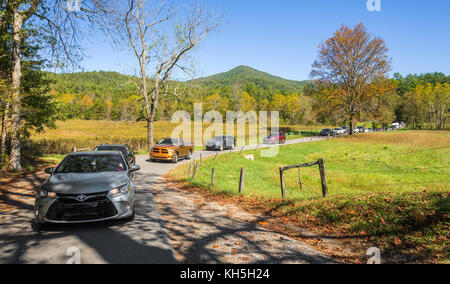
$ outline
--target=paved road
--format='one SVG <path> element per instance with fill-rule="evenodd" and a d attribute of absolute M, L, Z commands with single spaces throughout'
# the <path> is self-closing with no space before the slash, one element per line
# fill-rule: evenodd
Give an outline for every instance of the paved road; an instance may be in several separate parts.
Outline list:
<path fill-rule="evenodd" d="M 176 263 L 173 250 L 168 240 L 167 232 L 162 225 L 162 220 L 154 202 L 152 192 L 155 184 L 162 176 L 176 165 L 169 163 L 152 163 L 147 160 L 147 156 L 137 156 L 137 163 L 143 168 L 136 176 L 136 218 L 133 222 L 113 221 L 102 223 L 71 225 L 52 225 L 38 232 L 32 230 L 30 221 L 33 215 L 32 206 L 25 204 L 12 215 L 2 216 L 0 224 L 0 264 L 7 263 L 67 263 L 71 258 L 67 252 L 72 248 L 80 249 L 81 263 Z M 322 138 L 315 137 L 291 140 L 288 144 L 316 141 Z M 194 158 L 198 158 L 201 153 L 204 157 L 216 154 L 212 152 L 200 151 L 195 153 Z M 246 149 L 256 148 L 256 146 L 246 146 Z"/>

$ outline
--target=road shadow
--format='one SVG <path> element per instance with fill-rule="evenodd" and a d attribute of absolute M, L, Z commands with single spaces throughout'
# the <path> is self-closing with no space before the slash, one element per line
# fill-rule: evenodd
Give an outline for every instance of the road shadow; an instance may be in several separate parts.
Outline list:
<path fill-rule="evenodd" d="M 182 197 L 171 191 L 176 191 L 176 189 L 167 188 L 164 181 L 159 181 L 160 188 L 156 192 L 158 208 L 164 220 L 164 226 L 168 232 L 172 244 L 180 260 L 184 263 L 192 264 L 241 263 L 264 264 L 295 263 L 339 263 L 338 261 L 320 254 L 298 242 L 266 230 L 258 226 L 258 222 L 264 222 L 265 218 L 256 218 L 252 222 L 240 221 L 228 216 L 227 212 L 220 212 L 220 208 L 211 207 L 211 203 L 195 204 L 195 199 L 192 206 L 185 206 L 188 202 Z"/>
<path fill-rule="evenodd" d="M 5 201 L 15 205 L 19 209 L 17 213 L 8 216 L 7 221 L 2 224 L 0 232 L 0 263 L 65 263 L 69 258 L 66 254 L 68 247 L 80 247 L 82 263 L 142 264 L 173 264 L 177 262 L 167 237 L 167 233 L 162 226 L 161 218 L 153 202 L 153 181 L 160 176 L 156 173 L 142 173 L 136 176 L 138 183 L 136 190 L 136 212 L 134 221 L 118 220 L 83 224 L 45 225 L 37 231 L 32 230 L 33 208 L 32 204 L 18 203 L 11 199 L 11 195 L 19 193 L 9 192 L 2 195 Z M 26 181 L 35 185 L 43 181 L 42 179 Z"/>

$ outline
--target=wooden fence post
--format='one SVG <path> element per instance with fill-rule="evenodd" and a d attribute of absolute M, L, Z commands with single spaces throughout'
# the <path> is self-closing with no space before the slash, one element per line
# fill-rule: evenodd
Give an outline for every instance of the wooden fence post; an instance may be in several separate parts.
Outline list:
<path fill-rule="evenodd" d="M 213 187 L 215 184 L 215 168 L 212 168 L 211 184 Z"/>
<path fill-rule="evenodd" d="M 240 155 L 241 155 L 243 151 L 245 146 L 243 146 L 239 154 Z"/>
<path fill-rule="evenodd" d="M 298 171 L 299 175 L 299 183 L 300 189 L 302 189 L 302 185 L 301 172 L 301 168 L 298 169 L 299 173 Z"/>
<path fill-rule="evenodd" d="M 245 184 L 245 168 L 241 168 L 240 180 L 239 185 L 239 193 L 243 193 Z"/>
<path fill-rule="evenodd" d="M 285 187 L 284 176 L 284 172 L 282 168 L 280 166 L 280 180 L 281 190 L 282 198 L 285 199 Z"/>
<path fill-rule="evenodd" d="M 200 154 L 200 165 L 203 166 L 203 163 L 202 154 Z"/>
<path fill-rule="evenodd" d="M 325 168 L 324 161 L 323 159 L 319 159 L 319 167 L 321 179 L 322 187 L 323 198 L 327 196 L 328 190 L 326 180 L 326 172 Z"/>
<path fill-rule="evenodd" d="M 191 162 L 189 166 L 189 178 L 191 178 L 192 174 L 193 162 Z"/>
<path fill-rule="evenodd" d="M 193 178 L 192 176 L 193 180 L 196 176 L 198 171 L 199 165 L 199 163 L 196 163 L 194 160 L 194 169 Z"/>
<path fill-rule="evenodd" d="M 217 152 L 214 159 L 216 161 L 218 157 L 218 152 Z"/>

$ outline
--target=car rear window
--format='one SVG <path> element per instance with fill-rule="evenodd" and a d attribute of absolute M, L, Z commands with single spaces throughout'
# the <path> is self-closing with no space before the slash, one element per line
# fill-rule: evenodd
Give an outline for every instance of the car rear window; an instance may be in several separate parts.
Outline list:
<path fill-rule="evenodd" d="M 126 163 L 120 155 L 72 155 L 65 158 L 57 168 L 55 172 L 58 173 L 87 173 L 110 172 L 117 172 L 126 171 Z"/>
<path fill-rule="evenodd" d="M 98 151 L 117 151 L 122 152 L 125 158 L 127 155 L 127 151 L 123 147 L 113 146 L 100 146 L 95 149 Z"/>

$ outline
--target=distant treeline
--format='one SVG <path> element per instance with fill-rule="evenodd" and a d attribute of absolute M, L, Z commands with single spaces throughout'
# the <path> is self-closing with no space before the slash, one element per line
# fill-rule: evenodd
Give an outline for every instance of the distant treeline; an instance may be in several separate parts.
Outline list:
<path fill-rule="evenodd" d="M 169 120 L 174 112 L 180 110 L 192 111 L 194 103 L 203 102 L 203 112 L 214 110 L 224 113 L 230 110 L 280 111 L 281 122 L 285 124 L 313 124 L 318 123 L 335 125 L 345 123 L 339 115 L 320 113 L 321 102 L 313 88 L 307 87 L 312 82 L 300 82 L 285 80 L 247 67 L 241 66 L 231 71 L 202 79 L 185 82 L 171 82 L 167 88 L 158 113 L 158 120 Z M 58 105 L 58 119 L 64 119 L 132 121 L 141 119 L 142 104 L 139 100 L 136 78 L 113 72 L 87 72 L 83 73 L 63 74 L 47 73 L 52 80 L 51 93 Z M 450 77 L 440 73 L 429 73 L 418 75 L 414 74 L 404 77 L 396 73 L 392 79 L 396 92 L 390 101 L 385 105 L 386 109 L 379 121 L 373 121 L 381 126 L 387 121 L 403 121 L 416 128 L 421 128 L 425 125 L 440 129 L 445 128 L 449 118 L 450 96 Z"/>

